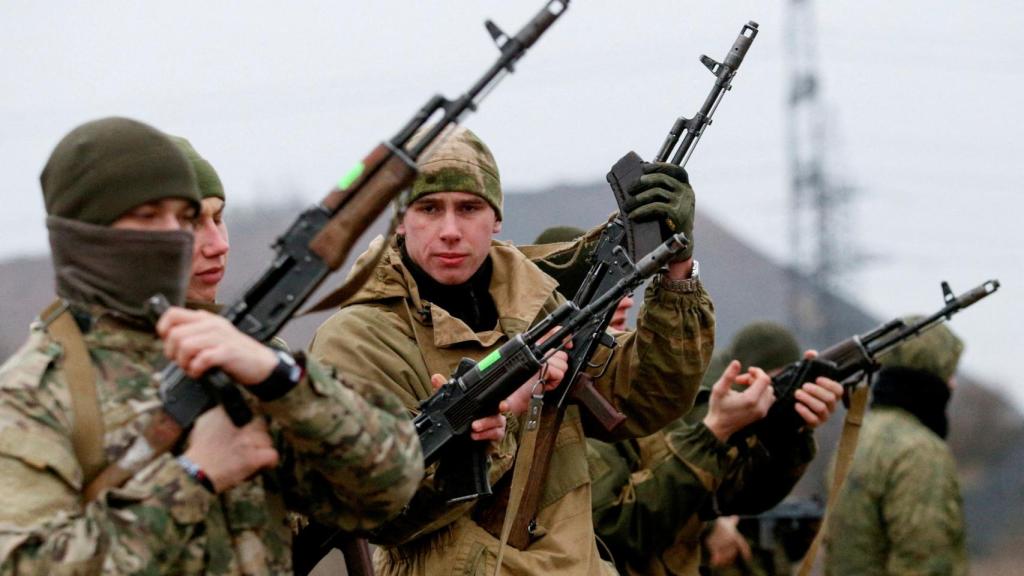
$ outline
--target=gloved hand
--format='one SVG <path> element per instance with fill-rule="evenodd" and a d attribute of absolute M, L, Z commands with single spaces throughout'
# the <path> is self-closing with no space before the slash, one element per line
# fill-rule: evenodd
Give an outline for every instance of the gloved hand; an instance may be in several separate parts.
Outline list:
<path fill-rule="evenodd" d="M 628 217 L 637 221 L 658 220 L 671 233 L 683 232 L 690 242 L 688 247 L 675 257 L 674 261 L 683 261 L 692 257 L 693 245 L 693 229 L 695 206 L 695 197 L 684 168 L 668 163 L 657 163 L 643 162 L 642 169 L 644 174 L 626 193 L 628 199 L 624 206 Z"/>

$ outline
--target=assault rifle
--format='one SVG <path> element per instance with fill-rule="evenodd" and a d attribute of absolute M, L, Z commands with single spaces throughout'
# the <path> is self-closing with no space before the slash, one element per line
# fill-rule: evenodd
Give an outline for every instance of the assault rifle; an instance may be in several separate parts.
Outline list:
<path fill-rule="evenodd" d="M 489 20 L 486 27 L 500 50 L 500 56 L 471 88 L 457 99 L 450 100 L 439 94 L 434 96 L 389 140 L 380 144 L 346 174 L 321 202 L 303 212 L 273 246 L 276 254 L 271 265 L 240 299 L 227 307 L 223 313 L 240 331 L 265 343 L 277 333 L 329 274 L 343 264 L 354 243 L 382 211 L 413 182 L 417 173 L 416 161 L 452 125 L 457 123 L 466 112 L 476 110 L 479 103 L 548 28 L 567 8 L 569 0 L 549 0 L 541 11 L 514 37 L 509 37 Z M 155 457 L 171 448 L 200 415 L 218 403 L 223 405 L 236 426 L 243 426 L 253 416 L 236 385 L 221 371 L 213 369 L 197 380 L 188 377 L 180 367 L 171 362 L 160 374 L 160 393 L 164 404 L 150 425 L 120 460 L 109 466 L 85 489 L 86 498 L 92 499 L 103 489 L 120 485 Z M 427 122 L 440 113 L 440 120 L 425 129 Z M 348 285 L 357 287 L 361 280 L 355 279 Z M 412 138 L 423 127 L 422 137 Z"/>
<path fill-rule="evenodd" d="M 585 418 L 592 419 L 606 431 L 611 433 L 626 418 L 594 389 L 592 378 L 584 370 L 601 366 L 591 366 L 592 359 L 600 347 L 614 348 L 616 342 L 606 331 L 615 311 L 613 307 L 594 317 L 576 332 L 569 355 L 569 366 L 560 386 L 544 395 L 544 406 L 530 475 L 508 538 L 509 544 L 521 550 L 528 545 L 536 526 L 535 521 L 557 434 L 570 401 L 582 405 Z M 632 150 L 615 163 L 607 177 L 620 211 L 605 227 L 589 257 L 592 266 L 573 296 L 574 305 L 582 308 L 620 281 L 625 269 L 623 262 L 640 260 L 674 232 L 662 223 L 654 221 L 637 222 L 629 219 L 624 209 L 629 191 L 643 175 L 641 157 Z M 723 62 L 719 63 L 703 54 L 700 60 L 717 78 L 702 108 L 692 119 L 678 118 L 673 125 L 655 160 L 684 166 L 726 91 L 730 90 L 732 80 L 759 29 L 757 23 L 749 22 L 741 31 Z M 501 489 L 490 507 L 478 513 L 478 521 L 493 534 L 499 533 L 510 496 L 510 480 L 503 479 Z"/>
<path fill-rule="evenodd" d="M 795 401 L 794 393 L 806 382 L 813 382 L 818 376 L 824 376 L 842 383 L 847 392 L 844 396 L 844 401 L 848 401 L 849 391 L 867 375 L 878 369 L 878 359 L 901 343 L 912 339 L 942 322 L 950 320 L 953 315 L 995 292 L 1000 287 L 999 280 L 990 280 L 958 296 L 954 294 L 947 282 L 941 283 L 945 305 L 934 314 L 908 325 L 901 319 L 894 319 L 864 334 L 856 335 L 821 352 L 813 359 L 803 359 L 786 367 L 771 380 L 776 399 L 765 418 L 749 426 L 746 431 L 770 435 L 797 430 L 805 424 L 794 408 Z"/>
<path fill-rule="evenodd" d="M 470 426 L 473 420 L 496 413 L 500 403 L 539 370 L 548 356 L 565 347 L 566 339 L 614 309 L 620 300 L 660 269 L 677 253 L 686 248 L 688 241 L 682 234 L 676 234 L 634 265 L 628 258 L 620 261 L 625 274 L 614 285 L 583 308 L 570 301 L 563 304 L 526 332 L 516 336 L 478 362 L 463 360 L 450 380 L 433 395 L 420 404 L 419 413 L 413 420 L 422 446 L 426 465 L 440 460 L 434 483 L 452 503 L 491 494 L 488 473 L 489 462 L 486 443 L 473 441 L 470 436 Z"/>

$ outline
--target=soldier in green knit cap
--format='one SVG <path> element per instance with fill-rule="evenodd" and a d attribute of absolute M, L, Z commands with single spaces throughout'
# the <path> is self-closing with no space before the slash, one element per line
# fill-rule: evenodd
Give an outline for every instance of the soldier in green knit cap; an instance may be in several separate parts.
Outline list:
<path fill-rule="evenodd" d="M 396 399 L 378 391 L 364 397 L 365 385 L 354 380 L 341 381 L 315 362 L 274 350 L 244 335 L 223 318 L 205 311 L 184 309 L 193 244 L 192 228 L 201 202 L 196 171 L 178 146 L 165 134 L 148 125 L 125 118 L 106 118 L 81 125 L 63 138 L 52 153 L 41 176 L 58 298 L 33 325 L 28 342 L 0 368 L 0 574 L 291 574 L 291 531 L 284 514 L 292 509 L 344 529 L 369 529 L 402 509 L 422 476 L 422 458 L 414 430 Z M 194 378 L 217 367 L 238 383 L 257 414 L 249 424 L 237 429 L 219 406 L 202 414 L 177 448 L 156 456 L 126 451 L 155 417 L 162 402 L 156 373 L 170 358 Z M 101 484 L 95 493 L 85 490 L 110 462 L 136 457 L 146 465 L 122 484 Z M 161 293 L 174 305 L 155 324 L 146 311 L 146 300 Z"/>
<path fill-rule="evenodd" d="M 187 301 L 191 307 L 208 306 L 216 302 L 218 290 L 226 270 L 228 254 L 230 249 L 227 226 L 224 220 L 224 212 L 226 199 L 223 185 L 218 174 L 210 162 L 200 155 L 186 138 L 179 137 L 171 137 L 190 162 L 195 172 L 201 199 L 200 209 L 193 223 L 194 245 L 193 249 L 190 280 L 187 292 Z"/>

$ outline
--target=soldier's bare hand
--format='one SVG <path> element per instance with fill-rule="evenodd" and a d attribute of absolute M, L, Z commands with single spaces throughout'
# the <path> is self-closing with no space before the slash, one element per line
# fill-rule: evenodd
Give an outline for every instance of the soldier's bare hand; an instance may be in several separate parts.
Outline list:
<path fill-rule="evenodd" d="M 242 385 L 257 384 L 265 380 L 277 365 L 278 359 L 271 349 L 239 331 L 223 317 L 200 310 L 190 310 L 174 307 L 165 312 L 157 324 L 157 332 L 164 341 L 164 354 L 179 365 L 190 377 L 196 378 L 216 366 Z"/>
<path fill-rule="evenodd" d="M 843 395 L 843 386 L 836 381 L 825 377 L 818 377 L 813 383 L 809 382 L 805 383 L 794 394 L 795 402 L 795 409 L 804 420 L 808 428 L 813 429 L 818 427 L 825 423 L 836 409 L 839 401 Z M 817 356 L 817 351 L 809 350 L 804 353 L 805 358 L 812 359 Z"/>
<path fill-rule="evenodd" d="M 565 351 L 557 351 L 547 361 L 547 367 L 534 375 L 501 403 L 499 407 L 500 412 L 508 412 L 518 415 L 525 413 L 528 408 L 534 385 L 542 373 L 544 377 L 543 390 L 548 391 L 558 387 L 568 369 L 568 358 Z"/>
<path fill-rule="evenodd" d="M 750 560 L 752 556 L 752 551 L 746 540 L 737 528 L 739 518 L 736 516 L 718 517 L 704 542 L 710 553 L 709 563 L 713 567 L 721 567 L 733 565 L 737 562 L 737 557 L 741 556 L 746 560 Z"/>
<path fill-rule="evenodd" d="M 471 439 L 481 441 L 490 441 L 499 442 L 504 438 L 506 425 L 506 418 L 501 414 L 486 417 L 475 420 L 471 423 Z M 431 376 L 431 383 L 432 387 L 435 391 L 439 389 L 446 383 L 447 379 L 442 374 L 435 374 Z"/>
<path fill-rule="evenodd" d="M 218 493 L 230 489 L 246 480 L 259 470 L 276 467 L 279 458 L 264 420 L 258 417 L 242 428 L 236 428 L 222 407 L 219 406 L 206 412 L 197 419 L 188 439 L 188 446 L 184 455 L 198 465 L 211 481 Z"/>
<path fill-rule="evenodd" d="M 732 360 L 720 378 L 712 387 L 709 403 L 709 411 L 703 421 L 705 425 L 719 440 L 724 442 L 733 434 L 765 416 L 775 400 L 774 390 L 771 384 L 771 378 L 760 368 L 752 367 L 742 374 L 739 361 Z M 747 388 L 741 392 L 732 389 L 734 383 Z"/>

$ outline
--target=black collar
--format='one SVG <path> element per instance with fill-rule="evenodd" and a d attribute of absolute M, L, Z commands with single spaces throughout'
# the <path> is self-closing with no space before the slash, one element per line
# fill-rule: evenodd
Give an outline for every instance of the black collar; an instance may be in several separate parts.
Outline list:
<path fill-rule="evenodd" d="M 882 369 L 873 385 L 872 406 L 890 406 L 900 408 L 910 413 L 941 438 L 945 438 L 948 432 L 948 424 L 946 408 L 952 392 L 947 383 L 940 378 L 928 372 L 900 367 L 891 367 Z"/>
<path fill-rule="evenodd" d="M 476 333 L 495 329 L 498 317 L 497 310 L 489 290 L 494 265 L 489 255 L 475 273 L 464 283 L 457 285 L 444 285 L 435 280 L 413 261 L 402 244 L 400 248 L 403 263 L 410 272 L 417 285 L 421 299 L 434 304 L 445 310 L 452 316 L 462 321 Z"/>

